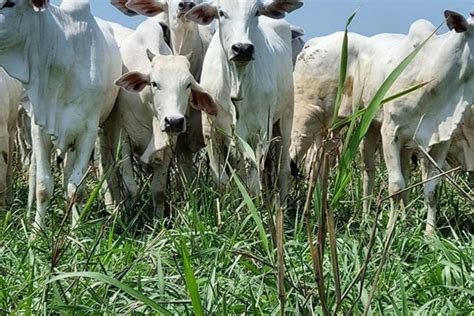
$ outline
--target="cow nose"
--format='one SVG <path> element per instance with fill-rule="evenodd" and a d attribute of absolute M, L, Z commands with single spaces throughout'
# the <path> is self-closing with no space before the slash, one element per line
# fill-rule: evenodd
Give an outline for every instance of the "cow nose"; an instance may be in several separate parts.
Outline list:
<path fill-rule="evenodd" d="M 232 46 L 232 50 L 234 54 L 234 56 L 231 60 L 238 61 L 243 61 L 247 62 L 253 59 L 253 58 L 255 51 L 255 47 L 253 44 L 247 43 L 238 43 L 233 45 Z"/>
<path fill-rule="evenodd" d="M 185 122 L 185 118 L 183 117 L 166 117 L 165 116 L 164 121 L 165 132 L 170 133 L 180 133 L 184 132 Z"/>

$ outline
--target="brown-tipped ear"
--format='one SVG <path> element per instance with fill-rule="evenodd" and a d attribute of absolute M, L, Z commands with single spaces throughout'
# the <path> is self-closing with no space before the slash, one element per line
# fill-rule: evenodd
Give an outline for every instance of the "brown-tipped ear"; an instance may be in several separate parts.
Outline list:
<path fill-rule="evenodd" d="M 167 10 L 167 3 L 163 1 L 157 0 L 127 0 L 126 7 L 131 10 L 140 14 L 148 17 L 152 17 L 157 15 Z"/>
<path fill-rule="evenodd" d="M 263 9 L 261 14 L 266 16 L 270 18 L 279 19 L 284 18 L 288 12 L 289 13 L 295 10 L 301 8 L 303 4 L 302 0 L 274 0 L 269 3 L 264 5 Z"/>
<path fill-rule="evenodd" d="M 467 31 L 469 25 L 467 21 L 464 16 L 454 11 L 446 10 L 444 13 L 446 20 L 447 25 L 450 30 L 454 30 L 458 33 L 462 33 Z"/>
<path fill-rule="evenodd" d="M 128 16 L 134 16 L 138 15 L 137 13 L 133 11 L 126 7 L 126 4 L 128 0 L 111 0 L 110 3 L 119 10 L 123 13 Z"/>
<path fill-rule="evenodd" d="M 149 76 L 139 72 L 130 72 L 123 75 L 118 79 L 115 81 L 115 85 L 116 85 L 130 92 L 140 93 L 146 86 L 150 84 L 150 81 Z"/>
<path fill-rule="evenodd" d="M 202 111 L 210 115 L 216 116 L 218 111 L 217 105 L 212 96 L 205 91 L 199 84 L 193 83 L 191 87 L 191 106 L 200 111 Z"/>
<path fill-rule="evenodd" d="M 32 5 L 37 8 L 39 9 L 43 9 L 45 7 L 49 4 L 49 0 L 31 0 Z"/>
<path fill-rule="evenodd" d="M 201 25 L 208 25 L 216 18 L 218 14 L 217 12 L 217 8 L 214 4 L 208 3 L 203 3 L 196 6 L 190 10 L 185 14 L 185 18 L 191 21 Z"/>

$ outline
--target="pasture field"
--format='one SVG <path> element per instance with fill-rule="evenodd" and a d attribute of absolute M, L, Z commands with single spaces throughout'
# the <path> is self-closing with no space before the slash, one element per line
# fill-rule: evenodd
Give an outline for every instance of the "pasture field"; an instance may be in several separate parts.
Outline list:
<path fill-rule="evenodd" d="M 142 189 L 135 209 L 128 212 L 107 212 L 100 199 L 91 194 L 92 207 L 77 229 L 70 231 L 68 219 L 63 218 L 68 209 L 61 195 L 58 175 L 56 182 L 56 194 L 48 216 L 49 229 L 30 240 L 31 222 L 26 216 L 27 184 L 26 173 L 17 169 L 15 180 L 15 202 L 11 208 L 2 211 L 0 218 L 0 314 L 108 314 L 167 314 L 162 308 L 173 314 L 188 315 L 268 315 L 281 313 L 277 255 L 271 233 L 273 209 L 262 208 L 258 198 L 249 199 L 235 181 L 221 192 L 215 190 L 208 174 L 203 171 L 192 185 L 183 186 L 179 173 L 173 172 L 169 191 L 171 218 L 165 225 L 150 218 L 151 203 L 148 178 L 141 178 Z M 423 235 L 425 214 L 422 198 L 422 190 L 418 187 L 411 191 L 411 204 L 397 225 L 396 233 L 374 293 L 370 311 L 374 314 L 397 315 L 468 315 L 474 313 L 474 211 L 449 184 L 443 183 L 440 190 L 439 230 L 436 236 L 428 238 Z M 308 217 L 302 217 L 307 189 L 303 181 L 293 181 L 288 210 L 285 217 L 284 246 L 284 305 L 286 315 L 321 315 L 322 311 L 307 235 L 307 222 L 315 240 L 318 232 L 318 210 L 313 206 Z M 353 176 L 335 213 L 335 232 L 341 289 L 346 290 L 363 266 L 367 254 L 375 213 L 361 214 L 361 172 L 358 164 L 353 162 Z M 373 280 L 381 258 L 389 205 L 387 201 L 381 204 L 381 216 L 376 224 L 377 230 L 363 283 L 358 280 L 339 306 L 337 314 L 362 314 L 372 288 Z M 334 273 L 328 242 L 325 248 L 323 266 L 324 301 L 330 313 L 334 312 L 337 304 Z M 387 197 L 385 170 L 380 168 L 377 179 L 380 197 Z M 90 193 L 99 187 L 97 179 L 90 174 L 87 185 Z M 454 179 L 463 186 L 467 180 L 463 174 L 454 174 Z M 206 169 L 202 160 L 200 171 Z"/>

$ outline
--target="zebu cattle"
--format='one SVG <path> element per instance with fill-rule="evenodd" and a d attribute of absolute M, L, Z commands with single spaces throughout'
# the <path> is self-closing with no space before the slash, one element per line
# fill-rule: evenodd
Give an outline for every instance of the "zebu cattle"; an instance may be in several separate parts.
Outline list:
<path fill-rule="evenodd" d="M 281 143 L 278 147 L 279 151 L 276 156 L 280 164 L 279 186 L 281 199 L 285 202 L 289 172 L 289 150 L 293 108 L 293 89 L 291 51 L 291 32 L 289 24 L 280 19 L 303 5 L 302 1 L 271 1 L 264 4 L 258 0 L 218 0 L 213 3 L 204 3 L 192 8 L 185 17 L 200 24 L 207 25 L 216 19 L 217 29 L 205 58 L 201 80 L 202 87 L 211 94 L 218 106 L 217 116 L 203 114 L 203 130 L 208 150 L 211 168 L 216 182 L 221 184 L 227 182 L 229 178 L 226 171 L 226 149 L 230 150 L 235 159 L 233 164 L 254 192 L 258 190 L 257 166 L 255 161 L 245 164 L 246 159 L 238 153 L 243 151 L 240 144 L 242 140 L 255 146 L 262 140 L 273 140 L 273 136 L 281 136 Z"/>
<path fill-rule="evenodd" d="M 16 134 L 16 126 L 18 114 L 18 106 L 20 103 L 23 96 L 23 89 L 21 83 L 11 78 L 0 68 L 0 155 L 0 207 L 4 207 L 6 204 L 11 202 L 12 195 L 11 192 L 13 148 Z"/>
<path fill-rule="evenodd" d="M 186 131 L 186 121 L 185 116 L 188 111 L 189 103 L 196 109 L 215 116 L 217 108 L 212 98 L 202 88 L 193 77 L 190 71 L 190 64 L 186 57 L 169 55 L 168 56 L 154 55 L 148 50 L 149 59 L 151 63 L 151 71 L 144 73 L 135 71 L 126 73 L 115 83 L 131 93 L 141 93 L 145 88 L 149 89 L 152 115 L 153 119 L 153 134 L 149 146 L 141 158 L 153 167 L 152 192 L 155 211 L 160 218 L 164 216 L 164 204 L 169 167 L 178 135 Z"/>
<path fill-rule="evenodd" d="M 77 219 L 77 207 L 85 197 L 80 186 L 86 173 L 96 138 L 99 124 L 106 118 L 112 109 L 118 90 L 113 84 L 113 80 L 121 73 L 121 64 L 119 50 L 108 26 L 101 22 L 97 22 L 91 14 L 88 1 L 65 0 L 60 7 L 49 5 L 47 0 L 0 0 L 0 64 L 10 76 L 22 82 L 32 106 L 32 129 L 33 153 L 30 176 L 36 183 L 37 212 L 35 219 L 35 227 L 43 228 L 43 220 L 53 192 L 53 177 L 51 171 L 50 159 L 53 148 L 66 155 L 65 180 L 65 188 L 69 199 L 76 204 L 73 219 Z"/>
<path fill-rule="evenodd" d="M 174 55 L 178 55 L 187 56 L 190 61 L 191 72 L 199 83 L 203 61 L 212 36 L 210 27 L 206 26 L 201 26 L 186 19 L 184 15 L 197 4 L 202 3 L 202 0 L 191 0 L 187 1 L 175 0 L 128 0 L 114 3 L 118 8 L 125 7 L 130 11 L 152 18 L 164 14 L 168 17 L 167 24 L 169 28 L 170 38 L 169 45 Z M 183 170 L 188 182 L 192 182 L 193 164 L 193 155 L 204 146 L 204 141 L 202 135 L 201 113 L 190 106 L 186 118 L 187 128 L 185 133 L 180 134 L 175 149 L 180 168 Z"/>
<path fill-rule="evenodd" d="M 393 195 L 406 188 L 408 157 L 412 151 L 425 153 L 429 154 L 438 166 L 442 166 L 446 158 L 452 138 L 463 122 L 474 101 L 474 66 L 471 55 L 474 43 L 473 31 L 474 23 L 472 17 L 467 20 L 461 14 L 451 11 L 445 11 L 445 15 L 450 32 L 435 37 L 430 40 L 392 88 L 392 93 L 410 86 L 416 82 L 432 82 L 424 88 L 388 104 L 384 108 L 384 118 L 382 128 L 382 136 L 385 161 L 389 172 L 389 191 Z M 428 210 L 426 233 L 431 234 L 436 226 L 436 193 L 435 188 L 440 179 L 434 179 L 425 184 L 425 200 Z M 430 179 L 440 172 L 432 162 L 425 162 L 424 179 Z M 392 205 L 391 224 L 394 222 L 401 198 L 399 194 L 394 196 Z"/>

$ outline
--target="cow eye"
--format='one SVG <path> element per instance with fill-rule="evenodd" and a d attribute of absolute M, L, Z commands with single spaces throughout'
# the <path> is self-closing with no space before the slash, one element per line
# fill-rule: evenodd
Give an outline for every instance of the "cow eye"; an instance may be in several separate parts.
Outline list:
<path fill-rule="evenodd" d="M 260 16 L 260 12 L 261 11 L 257 10 L 255 16 Z"/>
<path fill-rule="evenodd" d="M 154 82 L 151 82 L 152 87 L 154 88 L 158 88 L 158 84 L 157 83 L 153 81 Z"/>
<path fill-rule="evenodd" d="M 2 9 L 5 8 L 12 8 L 17 4 L 11 1 L 8 1 L 3 5 Z"/>
<path fill-rule="evenodd" d="M 189 83 L 187 86 L 187 89 L 191 88 L 192 84 L 193 83 Z"/>
<path fill-rule="evenodd" d="M 225 18 L 225 13 L 221 10 L 219 10 L 219 16 L 223 18 L 224 16 Z"/>

